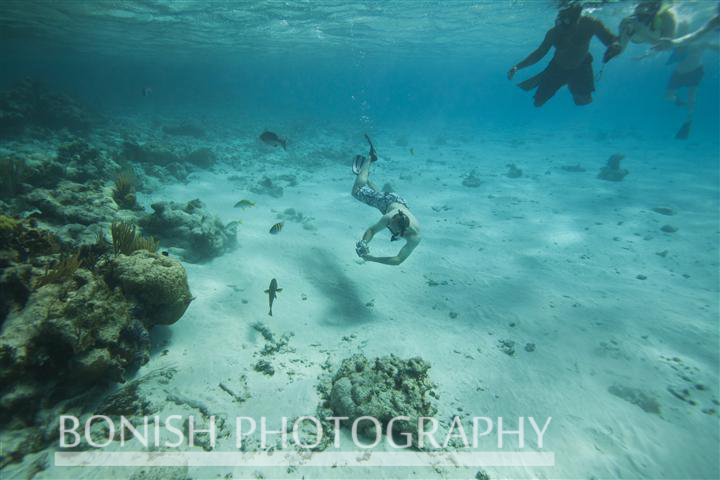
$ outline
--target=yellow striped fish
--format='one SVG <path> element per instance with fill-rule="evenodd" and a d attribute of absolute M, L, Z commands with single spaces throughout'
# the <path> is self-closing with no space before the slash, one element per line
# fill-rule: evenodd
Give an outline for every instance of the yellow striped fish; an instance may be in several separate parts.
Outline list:
<path fill-rule="evenodd" d="M 284 222 L 279 222 L 272 226 L 269 232 L 269 233 L 274 235 L 280 233 L 284 225 Z"/>

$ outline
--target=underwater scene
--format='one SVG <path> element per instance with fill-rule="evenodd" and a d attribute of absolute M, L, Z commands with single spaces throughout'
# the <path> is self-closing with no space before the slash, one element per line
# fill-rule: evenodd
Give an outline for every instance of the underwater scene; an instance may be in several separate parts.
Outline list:
<path fill-rule="evenodd" d="M 716 0 L 435 0 L 217 0 L 1 0 L 0 16 L 0 479 L 377 479 L 720 479 L 720 247 L 720 6 Z"/>

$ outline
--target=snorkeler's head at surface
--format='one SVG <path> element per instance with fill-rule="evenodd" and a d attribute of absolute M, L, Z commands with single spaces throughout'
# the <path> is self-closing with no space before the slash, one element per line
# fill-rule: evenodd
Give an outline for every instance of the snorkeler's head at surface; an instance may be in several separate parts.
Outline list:
<path fill-rule="evenodd" d="M 634 11 L 634 16 L 640 21 L 644 23 L 650 23 L 660 12 L 663 6 L 664 2 L 661 0 L 645 0 L 637 4 Z"/>
<path fill-rule="evenodd" d="M 581 15 L 583 7 L 579 2 L 575 2 L 564 8 L 559 11 L 555 22 L 557 26 L 563 28 L 567 28 L 577 23 Z"/>

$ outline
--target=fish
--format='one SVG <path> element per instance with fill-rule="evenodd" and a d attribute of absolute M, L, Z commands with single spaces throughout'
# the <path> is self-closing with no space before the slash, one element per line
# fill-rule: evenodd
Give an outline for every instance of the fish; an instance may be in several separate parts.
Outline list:
<path fill-rule="evenodd" d="M 270 283 L 269 287 L 264 293 L 268 294 L 269 298 L 269 316 L 272 316 L 272 308 L 274 300 L 277 298 L 277 292 L 281 292 L 283 290 L 278 287 L 277 279 L 273 278 Z"/>
<path fill-rule="evenodd" d="M 414 148 L 410 148 L 409 151 L 412 156 L 416 155 L 415 154 Z"/>
<path fill-rule="evenodd" d="M 244 199 L 239 201 L 234 205 L 234 209 L 239 207 L 244 209 L 247 208 L 253 207 L 255 206 L 255 202 L 248 200 Z"/>
<path fill-rule="evenodd" d="M 269 145 L 276 146 L 274 147 L 281 146 L 285 151 L 287 144 L 287 140 L 282 138 L 273 132 L 265 130 L 260 136 L 260 140 Z"/>
<path fill-rule="evenodd" d="M 242 220 L 236 220 L 229 222 L 225 227 L 225 229 L 226 231 L 234 229 L 236 229 L 238 225 L 242 224 L 243 223 Z"/>
<path fill-rule="evenodd" d="M 142 90 L 142 93 L 144 97 L 147 97 L 153 92 L 152 88 L 148 87 L 144 87 Z"/>
<path fill-rule="evenodd" d="M 284 225 L 284 222 L 279 222 L 272 226 L 269 232 L 269 233 L 274 235 L 280 233 Z"/>

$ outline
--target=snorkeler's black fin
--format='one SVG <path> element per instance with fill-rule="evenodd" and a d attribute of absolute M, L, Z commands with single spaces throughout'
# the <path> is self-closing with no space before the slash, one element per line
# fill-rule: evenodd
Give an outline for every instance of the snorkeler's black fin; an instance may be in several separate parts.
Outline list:
<path fill-rule="evenodd" d="M 690 131 L 692 123 L 692 120 L 687 120 L 678 131 L 675 137 L 676 139 L 683 140 L 687 139 L 689 136 Z"/>

